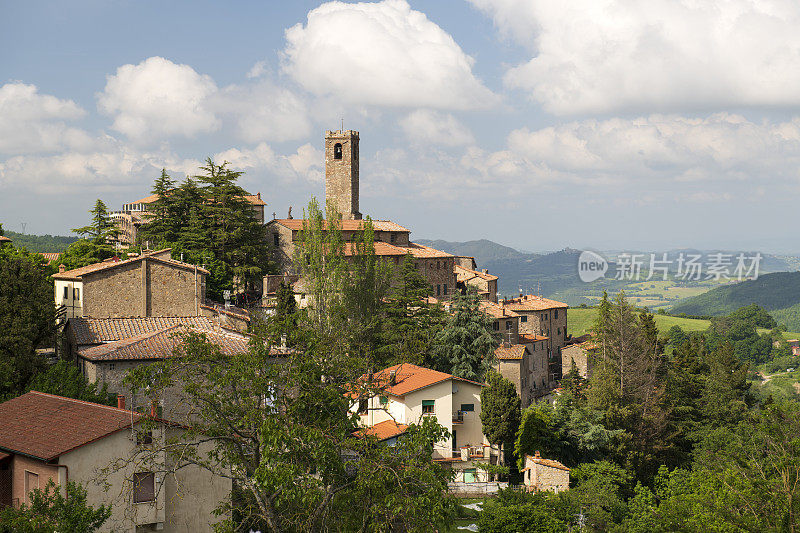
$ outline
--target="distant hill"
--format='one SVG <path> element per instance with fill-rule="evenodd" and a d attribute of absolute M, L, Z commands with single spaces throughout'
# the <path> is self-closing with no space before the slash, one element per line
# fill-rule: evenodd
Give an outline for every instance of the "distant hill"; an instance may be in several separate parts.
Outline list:
<path fill-rule="evenodd" d="M 474 257 L 479 268 L 488 268 L 484 265 L 490 261 L 501 259 L 523 258 L 529 256 L 537 256 L 537 254 L 526 254 L 509 247 L 485 239 L 462 242 L 453 242 L 441 240 L 431 240 L 419 239 L 414 241 L 455 255 L 468 256 Z"/>
<path fill-rule="evenodd" d="M 4 235 L 11 239 L 15 246 L 24 248 L 31 252 L 43 253 L 46 252 L 62 252 L 73 242 L 77 241 L 79 237 L 60 236 L 23 234 L 5 230 Z"/>
<path fill-rule="evenodd" d="M 778 272 L 761 275 L 758 279 L 746 281 L 713 289 L 703 294 L 684 300 L 672 308 L 672 314 L 683 313 L 690 315 L 715 316 L 728 314 L 741 307 L 754 303 L 769 311 L 774 311 L 789 308 L 800 303 L 800 272 Z"/>

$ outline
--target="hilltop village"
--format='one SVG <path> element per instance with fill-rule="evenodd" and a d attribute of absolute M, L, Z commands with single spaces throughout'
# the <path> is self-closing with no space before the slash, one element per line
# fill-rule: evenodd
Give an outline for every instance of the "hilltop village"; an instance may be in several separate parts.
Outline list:
<path fill-rule="evenodd" d="M 178 474 L 167 475 L 170 453 L 155 447 L 147 460 L 129 460 L 144 443 L 165 442 L 188 421 L 197 420 L 199 407 L 173 382 L 155 401 L 128 375 L 177 357 L 189 336 L 200 337 L 226 358 L 242 357 L 252 349 L 255 321 L 281 314 L 281 293 L 291 295 L 295 308 L 313 310 L 318 303 L 296 261 L 311 221 L 291 217 L 266 219 L 262 193 L 240 195 L 268 239 L 276 272 L 264 276 L 251 306 L 234 306 L 237 296 L 226 290 L 224 301 L 214 302 L 206 291 L 212 273 L 208 266 L 188 262 L 168 248 L 155 250 L 141 240 L 141 228 L 153 220 L 160 196 L 156 194 L 123 205 L 122 210 L 109 215 L 113 228 L 104 239 L 118 251 L 110 258 L 68 270 L 63 263 L 52 276 L 59 334 L 50 356 L 75 368 L 91 387 L 117 400 L 114 405 L 104 405 L 33 390 L 0 405 L 0 501 L 8 505 L 30 502 L 31 490 L 53 482 L 56 490 L 65 491 L 68 481 L 84 484 L 90 505 L 107 505 L 111 511 L 105 527 L 115 530 L 211 531 L 212 511 L 236 489 L 236 480 L 196 464 L 185 464 Z M 452 306 L 467 294 L 473 300 L 493 346 L 482 362 L 513 386 L 519 409 L 538 401 L 552 401 L 558 395 L 561 377 L 570 371 L 574 358 L 587 378 L 587 351 L 567 334 L 567 305 L 538 295 L 520 294 L 505 298 L 497 294 L 497 277 L 479 268 L 472 257 L 457 256 L 411 241 L 411 230 L 394 221 L 370 218 L 374 258 L 397 273 L 407 261 L 429 288 L 419 304 L 434 307 L 445 316 L 458 313 Z M 370 392 L 348 395 L 360 438 L 373 437 L 389 447 L 403 440 L 409 429 L 428 418 L 444 429 L 432 446 L 432 463 L 448 471 L 447 491 L 458 494 L 490 494 L 507 485 L 507 476 L 497 474 L 491 465 L 503 470 L 513 450 L 484 434 L 481 400 L 486 383 L 408 362 L 382 368 L 363 367 Z M 325 132 L 325 204 L 342 218 L 333 224 L 342 237 L 344 262 L 353 262 L 360 253 L 357 244 L 367 224 L 359 205 L 359 132 L 350 130 Z M 538 452 L 526 458 L 523 483 L 531 491 L 569 489 L 569 469 L 557 461 L 541 458 Z M 267 348 L 272 362 L 279 364 L 298 356 L 299 347 L 288 341 L 286 332 Z M 98 484 L 98 472 L 116 463 L 117 467 Z M 572 346 L 578 347 L 567 361 L 563 356 Z M 329 220 L 322 225 L 323 239 L 331 226 Z"/>

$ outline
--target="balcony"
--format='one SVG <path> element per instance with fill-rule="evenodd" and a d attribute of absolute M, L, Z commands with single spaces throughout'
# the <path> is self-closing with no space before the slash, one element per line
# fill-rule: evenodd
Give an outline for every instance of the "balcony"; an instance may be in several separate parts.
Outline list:
<path fill-rule="evenodd" d="M 453 417 L 452 422 L 454 424 L 463 424 L 464 422 L 464 411 L 458 410 L 453 413 Z"/>

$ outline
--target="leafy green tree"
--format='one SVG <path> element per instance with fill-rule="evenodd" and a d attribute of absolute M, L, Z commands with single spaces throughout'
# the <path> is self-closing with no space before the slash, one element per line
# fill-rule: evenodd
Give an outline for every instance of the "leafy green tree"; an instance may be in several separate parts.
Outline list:
<path fill-rule="evenodd" d="M 706 420 L 705 429 L 726 425 L 734 424 L 740 421 L 748 410 L 750 384 L 747 379 L 749 364 L 740 362 L 735 356 L 733 347 L 729 344 L 724 344 L 708 355 L 709 374 L 701 395 L 701 402 Z"/>
<path fill-rule="evenodd" d="M 625 517 L 627 510 L 624 500 L 631 494 L 631 484 L 633 476 L 631 472 L 610 461 L 603 460 L 590 463 L 584 463 L 572 469 L 570 476 L 574 485 L 570 490 L 560 495 L 575 514 L 579 512 L 584 515 L 585 524 L 589 530 L 600 531 L 606 531 Z"/>
<path fill-rule="evenodd" d="M 28 385 L 27 389 L 76 399 L 85 401 L 110 405 L 116 405 L 116 395 L 108 392 L 106 383 L 99 389 L 96 383 L 88 383 L 87 379 L 83 376 L 77 366 L 69 362 L 62 360 L 36 375 Z"/>
<path fill-rule="evenodd" d="M 526 494 L 509 489 L 501 490 L 496 499 L 487 499 L 484 503 L 478 519 L 478 531 L 493 533 L 560 533 L 569 531 L 569 522 L 565 520 L 563 506 L 557 497 L 549 493 Z"/>
<path fill-rule="evenodd" d="M 443 327 L 434 340 L 435 346 L 430 366 L 437 370 L 474 381 L 481 381 L 495 360 L 494 351 L 497 346 L 497 341 L 492 331 L 491 321 L 480 308 L 480 301 L 477 295 L 471 293 L 464 295 L 455 295 L 451 301 L 450 314 L 447 318 Z"/>
<path fill-rule="evenodd" d="M 405 257 L 397 276 L 397 283 L 390 290 L 384 309 L 384 324 L 382 329 L 381 350 L 382 367 L 405 362 L 424 366 L 432 359 L 436 334 L 445 322 L 446 316 L 440 304 L 429 303 L 430 285 L 415 267 L 412 257 L 409 255 Z"/>
<path fill-rule="evenodd" d="M 86 490 L 81 486 L 73 482 L 68 482 L 65 497 L 52 479 L 43 489 L 34 489 L 30 495 L 30 504 L 22 504 L 19 508 L 8 507 L 0 511 L 0 533 L 51 533 L 55 531 L 61 531 L 73 533 L 92 533 L 101 527 L 111 515 L 112 507 L 102 505 L 96 509 L 87 504 Z"/>
<path fill-rule="evenodd" d="M 36 349 L 53 340 L 55 331 L 55 311 L 52 283 L 47 280 L 45 269 L 41 256 L 29 254 L 23 250 L 3 245 L 0 249 L 0 330 L 0 398 L 9 398 L 21 393 L 32 377 L 45 366 L 44 358 L 36 353 Z"/>
<path fill-rule="evenodd" d="M 110 215 L 106 206 L 102 200 L 97 199 L 95 205 L 90 211 L 91 217 L 91 221 L 89 225 L 71 230 L 75 233 L 84 236 L 88 236 L 97 245 L 105 244 L 111 239 L 117 236 L 119 232 L 114 223 Z"/>
<path fill-rule="evenodd" d="M 70 244 L 64 252 L 59 257 L 59 263 L 64 265 L 67 270 L 78 268 L 106 260 L 116 255 L 122 259 L 128 258 L 125 253 L 115 251 L 113 247 L 105 243 L 99 244 L 93 240 L 81 239 Z"/>
<path fill-rule="evenodd" d="M 487 376 L 487 386 L 481 389 L 481 411 L 480 416 L 482 424 L 483 433 L 491 444 L 502 445 L 506 451 L 506 462 L 511 463 L 514 440 L 520 424 L 520 411 L 521 401 L 514 384 L 494 370 L 490 370 Z"/>
<path fill-rule="evenodd" d="M 586 379 L 581 376 L 574 359 L 572 359 L 569 372 L 563 376 L 561 383 L 562 388 L 567 391 L 576 399 L 585 399 L 584 392 L 586 384 Z"/>

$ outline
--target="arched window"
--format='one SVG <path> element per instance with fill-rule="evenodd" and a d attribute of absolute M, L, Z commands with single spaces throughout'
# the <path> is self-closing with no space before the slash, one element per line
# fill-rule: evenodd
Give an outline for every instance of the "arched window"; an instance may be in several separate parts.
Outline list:
<path fill-rule="evenodd" d="M 342 158 L 342 144 L 337 142 L 334 146 L 334 159 L 341 160 Z"/>

